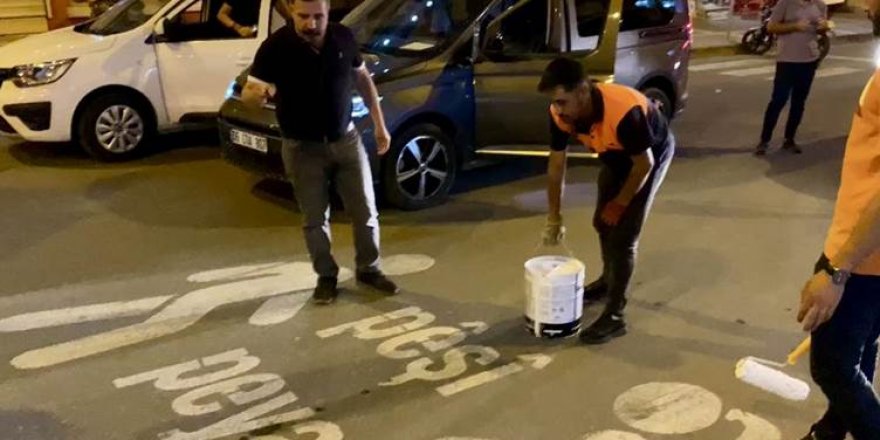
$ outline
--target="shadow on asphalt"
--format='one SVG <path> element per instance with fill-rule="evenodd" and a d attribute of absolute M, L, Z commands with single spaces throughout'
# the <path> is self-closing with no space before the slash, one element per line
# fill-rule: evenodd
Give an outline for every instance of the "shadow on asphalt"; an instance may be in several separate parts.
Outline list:
<path fill-rule="evenodd" d="M 147 166 L 155 166 L 215 159 L 219 157 L 219 149 L 215 147 L 219 144 L 218 135 L 215 129 L 203 128 L 159 135 L 152 149 L 142 157 L 127 162 L 113 163 L 104 163 L 93 159 L 77 146 L 70 143 L 46 143 L 24 142 L 14 144 L 9 147 L 9 154 L 21 164 L 36 167 L 91 170 L 98 169 L 122 170 Z"/>

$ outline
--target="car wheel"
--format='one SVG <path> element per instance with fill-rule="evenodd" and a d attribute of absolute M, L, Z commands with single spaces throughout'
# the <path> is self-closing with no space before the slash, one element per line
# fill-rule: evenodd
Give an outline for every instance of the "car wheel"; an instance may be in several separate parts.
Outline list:
<path fill-rule="evenodd" d="M 642 92 L 649 100 L 659 107 L 665 116 L 670 120 L 674 117 L 675 110 L 671 100 L 667 94 L 662 90 L 656 87 L 647 87 L 642 90 Z"/>
<path fill-rule="evenodd" d="M 156 124 L 148 108 L 128 95 L 119 93 L 111 93 L 95 98 L 86 104 L 77 122 L 77 138 L 80 144 L 89 155 L 98 160 L 108 162 L 129 160 L 139 156 L 145 151 L 156 131 Z"/>
<path fill-rule="evenodd" d="M 382 183 L 386 200 L 394 206 L 404 210 L 417 210 L 440 204 L 445 200 L 455 179 L 458 166 L 453 141 L 443 130 L 433 124 L 421 124 L 412 127 L 393 138 L 391 147 L 384 160 L 382 171 Z"/>

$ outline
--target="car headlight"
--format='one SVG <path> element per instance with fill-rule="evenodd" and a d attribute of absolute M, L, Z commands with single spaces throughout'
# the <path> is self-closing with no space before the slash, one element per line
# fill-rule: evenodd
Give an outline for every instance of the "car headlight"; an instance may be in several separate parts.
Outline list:
<path fill-rule="evenodd" d="M 49 84 L 59 80 L 70 68 L 76 59 L 66 59 L 55 61 L 16 66 L 12 70 L 12 80 L 15 85 L 19 87 L 31 87 Z"/>

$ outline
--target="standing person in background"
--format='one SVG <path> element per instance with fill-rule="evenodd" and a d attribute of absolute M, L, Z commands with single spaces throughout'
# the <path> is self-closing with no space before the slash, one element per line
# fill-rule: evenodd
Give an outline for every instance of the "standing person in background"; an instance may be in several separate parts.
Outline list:
<path fill-rule="evenodd" d="M 790 107 L 784 135 L 783 149 L 799 155 L 801 151 L 795 140 L 797 130 L 801 122 L 806 104 L 820 59 L 820 52 L 818 38 L 820 33 L 826 32 L 829 28 L 827 20 L 827 7 L 822 0 L 779 0 L 773 10 L 768 27 L 769 32 L 778 35 L 779 47 L 772 96 L 765 113 L 762 130 L 755 154 L 761 157 L 767 153 L 772 136 L 783 108 L 790 102 Z"/>

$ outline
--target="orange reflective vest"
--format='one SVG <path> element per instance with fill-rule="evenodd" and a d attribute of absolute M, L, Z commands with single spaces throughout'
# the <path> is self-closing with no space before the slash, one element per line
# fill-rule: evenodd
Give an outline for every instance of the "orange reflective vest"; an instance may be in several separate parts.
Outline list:
<path fill-rule="evenodd" d="M 825 245 L 825 254 L 832 259 L 850 237 L 864 210 L 880 189 L 880 70 L 877 70 L 862 93 L 857 111 L 854 116 L 845 151 L 841 180 L 833 218 Z M 864 275 L 880 275 L 880 248 L 871 254 L 867 258 L 854 268 L 853 272 Z"/>
<path fill-rule="evenodd" d="M 648 100 L 643 94 L 629 87 L 608 83 L 593 84 L 601 93 L 604 109 L 603 119 L 593 124 L 588 133 L 577 133 L 574 127 L 564 122 L 559 116 L 553 105 L 550 106 L 550 113 L 554 122 L 560 130 L 574 136 L 589 149 L 600 154 L 610 150 L 622 151 L 623 147 L 617 135 L 617 127 L 621 120 L 636 106 L 641 107 L 647 117 L 648 107 Z"/>

